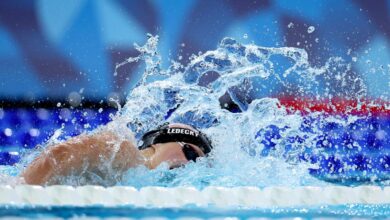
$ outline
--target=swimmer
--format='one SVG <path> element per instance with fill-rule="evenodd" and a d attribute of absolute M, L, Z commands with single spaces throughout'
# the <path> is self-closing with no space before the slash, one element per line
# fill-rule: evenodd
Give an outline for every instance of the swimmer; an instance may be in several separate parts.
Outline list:
<path fill-rule="evenodd" d="M 113 172 L 119 175 L 130 169 L 142 165 L 150 169 L 154 169 L 164 162 L 172 169 L 182 166 L 191 161 L 195 162 L 198 157 L 204 157 L 210 152 L 212 147 L 210 142 L 205 135 L 196 129 L 188 125 L 176 123 L 168 124 L 167 123 L 154 130 L 150 131 L 144 134 L 137 149 L 135 143 L 129 140 L 121 140 L 118 135 L 108 131 L 101 131 L 93 134 L 74 137 L 62 143 L 47 148 L 30 164 L 27 167 L 21 175 L 24 179 L 25 183 L 36 185 L 46 185 L 61 184 L 60 178 L 72 175 L 83 175 L 89 173 L 100 176 L 106 176 L 113 175 L 107 172 Z M 112 161 L 109 169 L 104 169 L 110 159 Z"/>

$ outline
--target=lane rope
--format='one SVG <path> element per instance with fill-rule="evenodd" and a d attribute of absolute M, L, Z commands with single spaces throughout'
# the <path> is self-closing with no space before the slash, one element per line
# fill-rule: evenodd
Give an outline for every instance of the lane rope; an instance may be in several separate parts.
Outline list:
<path fill-rule="evenodd" d="M 40 206 L 84 206 L 101 205 L 111 207 L 122 205 L 132 205 L 138 207 L 181 207 L 187 205 L 195 205 L 200 207 L 212 205 L 219 207 L 257 207 L 261 208 L 274 207 L 287 207 L 321 205 L 364 204 L 390 204 L 390 187 L 367 186 L 351 187 L 340 186 L 318 187 L 308 187 L 310 186 L 292 188 L 284 187 L 269 187 L 261 189 L 256 187 L 236 187 L 232 188 L 218 187 L 208 187 L 202 190 L 198 190 L 192 187 L 178 187 L 174 188 L 154 187 L 145 187 L 138 190 L 132 187 L 118 186 L 105 188 L 100 186 L 83 186 L 79 187 L 63 186 L 50 186 L 46 187 L 25 185 L 20 185 L 16 186 L 0 186 L 0 206 L 8 205 L 21 206 L 27 205 Z"/>

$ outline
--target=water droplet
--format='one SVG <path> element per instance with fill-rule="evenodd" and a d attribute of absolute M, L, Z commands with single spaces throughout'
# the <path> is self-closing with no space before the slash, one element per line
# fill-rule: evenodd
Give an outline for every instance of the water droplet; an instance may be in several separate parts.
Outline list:
<path fill-rule="evenodd" d="M 386 135 L 387 135 L 386 131 L 382 130 L 378 130 L 375 134 L 375 136 L 378 140 L 382 140 L 385 139 Z"/>
<path fill-rule="evenodd" d="M 41 120 L 47 120 L 49 117 L 50 116 L 48 111 L 45 109 L 42 108 L 38 109 L 36 113 L 37 117 Z M 57 105 L 58 107 L 58 104 Z"/>
<path fill-rule="evenodd" d="M 34 137 L 39 136 L 40 132 L 38 129 L 34 128 L 33 128 L 29 130 L 29 134 Z"/>
<path fill-rule="evenodd" d="M 77 92 L 71 92 L 68 96 L 68 101 L 71 106 L 76 107 L 80 105 L 81 101 L 81 97 L 79 93 Z"/>
<path fill-rule="evenodd" d="M 309 28 L 308 26 L 307 32 L 310 34 L 314 32 L 315 31 L 315 27 L 314 26 L 310 26 Z"/>
<path fill-rule="evenodd" d="M 6 128 L 4 131 L 4 134 L 9 137 L 10 136 L 12 136 L 13 132 L 10 128 Z"/>

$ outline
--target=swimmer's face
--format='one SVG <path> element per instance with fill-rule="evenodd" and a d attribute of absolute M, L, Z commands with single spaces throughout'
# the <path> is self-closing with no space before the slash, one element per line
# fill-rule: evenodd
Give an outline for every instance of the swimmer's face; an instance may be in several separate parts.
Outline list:
<path fill-rule="evenodd" d="M 183 145 L 177 142 L 168 142 L 170 143 L 153 144 L 151 150 L 153 151 L 153 155 L 150 158 L 150 163 L 149 165 L 152 170 L 164 162 L 168 163 L 170 168 L 180 167 L 180 166 L 184 165 L 189 162 L 185 155 L 183 151 Z M 190 129 L 196 131 L 191 126 L 183 124 L 177 123 L 173 123 L 168 127 L 175 128 L 183 128 Z M 201 157 L 205 156 L 202 150 L 197 146 L 193 144 L 186 143 L 193 149 L 190 149 L 194 151 Z"/>
<path fill-rule="evenodd" d="M 176 142 L 168 142 L 170 143 L 156 144 L 152 145 L 152 149 L 155 151 L 150 159 L 150 168 L 153 169 L 160 165 L 160 164 L 164 162 L 168 163 L 169 167 L 172 168 L 180 167 L 180 166 L 184 165 L 189 162 L 184 153 L 182 149 L 182 145 Z M 198 146 L 192 144 L 188 144 L 198 155 L 202 157 L 205 156 Z"/>

